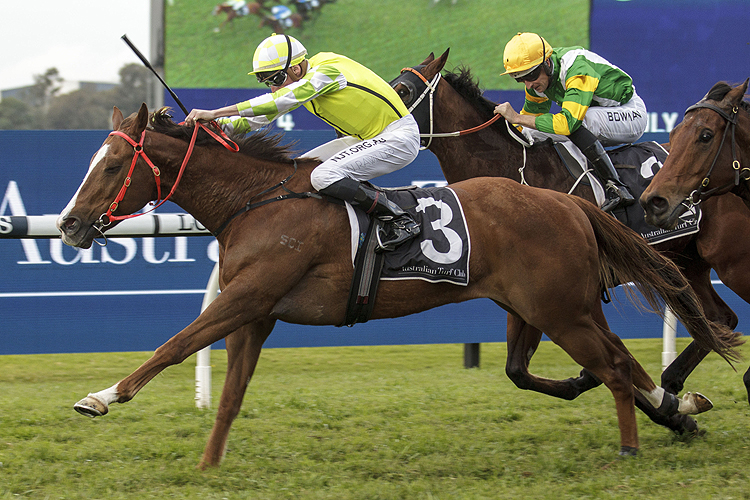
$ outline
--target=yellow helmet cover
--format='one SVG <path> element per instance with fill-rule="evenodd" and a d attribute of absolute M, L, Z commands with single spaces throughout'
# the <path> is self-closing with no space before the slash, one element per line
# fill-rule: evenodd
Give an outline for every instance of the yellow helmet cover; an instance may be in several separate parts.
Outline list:
<path fill-rule="evenodd" d="M 515 35 L 506 45 L 503 56 L 503 62 L 506 71 L 500 75 L 511 74 L 515 77 L 521 77 L 528 73 L 534 69 L 551 55 L 553 50 L 551 46 L 544 38 L 537 34 L 526 32 Z"/>

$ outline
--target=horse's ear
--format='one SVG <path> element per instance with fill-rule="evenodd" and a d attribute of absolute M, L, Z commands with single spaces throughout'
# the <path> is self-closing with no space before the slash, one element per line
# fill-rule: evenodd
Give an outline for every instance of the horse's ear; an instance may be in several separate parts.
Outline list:
<path fill-rule="evenodd" d="M 436 66 L 435 73 L 441 71 L 444 67 L 447 61 L 450 49 L 449 47 L 435 62 Z"/>
<path fill-rule="evenodd" d="M 434 59 L 434 52 L 431 52 L 427 58 L 420 64 L 423 66 L 425 66 L 432 62 Z"/>
<path fill-rule="evenodd" d="M 112 118 L 113 130 L 118 130 L 123 120 L 123 115 L 120 109 L 115 106 L 114 105 Z"/>
<path fill-rule="evenodd" d="M 142 103 L 133 125 L 134 128 L 133 133 L 134 136 L 139 137 L 144 130 L 145 130 L 148 123 L 149 114 L 148 109 L 146 103 Z"/>
<path fill-rule="evenodd" d="M 722 101 L 722 104 L 726 104 L 727 107 L 734 106 L 739 106 L 743 99 L 747 90 L 748 84 L 749 79 L 746 79 L 743 84 L 733 88 L 725 97 Z"/>

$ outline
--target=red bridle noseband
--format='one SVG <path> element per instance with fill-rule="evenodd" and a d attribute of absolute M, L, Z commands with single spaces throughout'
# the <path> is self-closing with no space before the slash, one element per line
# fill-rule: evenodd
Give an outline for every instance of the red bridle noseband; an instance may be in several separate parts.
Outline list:
<path fill-rule="evenodd" d="M 120 130 L 110 132 L 110 136 L 114 135 L 125 139 L 134 149 L 134 153 L 130 168 L 121 188 L 115 199 L 110 205 L 106 213 L 102 214 L 94 226 L 101 232 L 101 228 L 108 226 L 113 221 L 119 221 L 143 215 L 156 209 L 169 200 L 176 190 L 193 151 L 199 129 L 203 129 L 226 148 L 236 152 L 239 148 L 221 129 L 216 122 L 210 122 L 218 129 L 221 136 L 208 128 L 200 122 L 196 122 L 189 146 L 171 191 L 162 201 L 161 196 L 160 171 L 146 154 L 143 148 L 146 135 L 146 130 L 141 134 L 140 141 L 137 142 Z M 152 170 L 157 188 L 157 200 L 152 208 L 146 212 L 119 216 L 113 214 L 124 197 L 132 181 L 132 176 L 139 157 L 142 157 Z"/>

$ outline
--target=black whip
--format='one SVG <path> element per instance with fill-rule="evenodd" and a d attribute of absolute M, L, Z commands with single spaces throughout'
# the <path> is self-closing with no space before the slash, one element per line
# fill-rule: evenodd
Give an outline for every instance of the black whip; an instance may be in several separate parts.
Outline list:
<path fill-rule="evenodd" d="M 178 97 L 167 84 L 164 80 L 152 66 L 146 58 L 135 46 L 128 38 L 127 35 L 122 35 L 121 39 L 122 38 L 128 46 L 132 49 L 135 54 L 143 63 L 147 68 L 151 70 L 170 94 L 174 100 L 179 106 L 186 116 L 190 113 L 187 110 Z"/>

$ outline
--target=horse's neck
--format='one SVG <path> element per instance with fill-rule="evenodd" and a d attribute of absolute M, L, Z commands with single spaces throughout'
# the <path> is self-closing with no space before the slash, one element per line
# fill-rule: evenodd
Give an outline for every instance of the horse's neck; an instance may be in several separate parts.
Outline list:
<path fill-rule="evenodd" d="M 532 147 L 524 147 L 517 140 L 510 136 L 510 131 L 498 127 L 506 127 L 505 122 L 500 122 L 484 130 L 456 138 L 434 140 L 430 150 L 437 156 L 444 174 L 449 183 L 476 177 L 491 176 L 508 178 L 534 186 L 567 192 L 572 187 L 574 182 L 551 143 L 538 144 Z M 589 198 L 582 189 L 577 194 Z"/>
<path fill-rule="evenodd" d="M 475 177 L 491 176 L 508 178 L 534 186 L 567 192 L 573 187 L 575 180 L 568 172 L 553 145 L 547 142 L 525 148 L 512 134 L 505 120 L 499 120 L 489 127 L 482 130 L 455 138 L 433 139 L 430 149 L 438 158 L 446 180 L 451 183 Z M 440 110 L 434 114 L 436 132 L 452 132 L 470 129 L 486 121 L 485 114 L 476 109 L 445 82 L 441 82 L 435 101 L 440 103 Z M 590 189 L 578 187 L 574 193 L 589 200 L 593 200 L 593 194 Z"/>
<path fill-rule="evenodd" d="M 277 183 L 292 172 L 290 167 L 253 159 L 245 155 L 214 148 L 196 147 L 193 152 L 171 200 L 184 210 L 192 215 L 208 229 L 215 230 L 245 205 L 252 196 Z M 166 197 L 173 187 L 178 175 L 187 147 L 186 143 L 178 141 L 177 145 L 161 148 L 153 160 L 162 171 L 162 197 Z"/>

